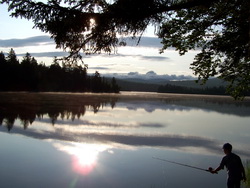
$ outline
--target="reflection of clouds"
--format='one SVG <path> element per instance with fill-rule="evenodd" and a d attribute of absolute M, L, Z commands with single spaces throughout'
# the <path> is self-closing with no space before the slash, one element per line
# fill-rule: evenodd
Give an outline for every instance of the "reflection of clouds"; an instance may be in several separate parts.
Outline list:
<path fill-rule="evenodd" d="M 116 128 L 120 127 L 125 128 L 138 128 L 142 127 L 153 128 L 162 128 L 167 126 L 165 124 L 155 123 L 142 123 L 138 122 L 130 123 L 117 123 L 111 122 L 93 121 L 78 119 L 76 119 L 73 121 L 68 122 L 70 121 L 60 120 L 60 119 L 56 121 L 56 125 L 55 125 L 58 129 L 59 127 L 63 128 L 66 126 L 64 125 L 69 125 L 70 127 L 75 126 L 76 126 L 79 128 L 85 128 L 89 126 L 94 127 L 107 127 Z M 44 119 L 46 118 L 39 120 L 39 122 L 50 123 L 51 123 L 51 120 L 49 119 Z"/>
<path fill-rule="evenodd" d="M 101 133 L 71 132 L 66 132 L 61 129 L 56 129 L 55 132 L 44 131 L 26 130 L 26 131 L 16 128 L 10 132 L 16 134 L 20 134 L 34 138 L 41 139 L 51 139 L 64 141 L 77 142 L 83 142 L 96 144 L 100 143 L 105 144 L 112 146 L 119 145 L 130 146 L 137 147 L 135 146 L 156 147 L 169 148 L 174 149 L 181 150 L 189 148 L 193 148 L 194 149 L 188 152 L 196 153 L 198 149 L 201 149 L 211 153 L 221 154 L 220 146 L 223 144 L 215 140 L 209 139 L 204 137 L 175 135 L 165 134 L 140 135 L 135 135 L 115 134 L 105 133 L 99 134 Z M 242 151 L 238 151 L 238 154 L 250 157 L 250 152 L 246 150 Z M 1 133 L 6 131 L 1 128 L 0 128 Z"/>

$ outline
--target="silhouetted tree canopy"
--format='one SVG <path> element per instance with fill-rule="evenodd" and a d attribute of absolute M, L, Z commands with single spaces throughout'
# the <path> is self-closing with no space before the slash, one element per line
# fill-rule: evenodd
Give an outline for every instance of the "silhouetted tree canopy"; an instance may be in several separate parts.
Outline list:
<path fill-rule="evenodd" d="M 237 98 L 243 94 L 243 92 L 250 89 L 250 2 L 249 0 L 144 0 L 63 0 L 50 0 L 45 2 L 28 0 L 2 0 L 1 3 L 7 3 L 12 16 L 25 18 L 33 21 L 35 27 L 49 33 L 56 43 L 57 47 L 70 50 L 71 57 L 76 58 L 81 58 L 79 52 L 82 50 L 87 53 L 92 53 L 104 51 L 109 53 L 120 44 L 125 45 L 124 41 L 118 37 L 129 36 L 135 37 L 141 35 L 149 25 L 155 26 L 157 35 L 162 39 L 163 46 L 161 52 L 170 47 L 174 47 L 182 55 L 190 50 L 200 48 L 201 52 L 197 54 L 191 67 L 194 72 L 201 80 L 205 81 L 212 76 L 218 76 L 231 83 L 228 88 L 232 95 Z"/>
<path fill-rule="evenodd" d="M 28 53 L 25 55 L 20 64 L 13 49 L 11 49 L 6 58 L 3 52 L 0 53 L 0 91 L 20 91 L 45 92 L 49 91 L 58 92 L 108 92 L 119 93 L 120 89 L 115 80 L 109 82 L 105 79 L 100 77 L 100 75 L 97 71 L 94 76 L 88 76 L 86 68 L 76 64 L 71 65 L 69 64 L 64 64 L 62 66 L 55 60 L 50 66 L 46 66 L 42 63 L 38 64 L 35 58 Z"/>

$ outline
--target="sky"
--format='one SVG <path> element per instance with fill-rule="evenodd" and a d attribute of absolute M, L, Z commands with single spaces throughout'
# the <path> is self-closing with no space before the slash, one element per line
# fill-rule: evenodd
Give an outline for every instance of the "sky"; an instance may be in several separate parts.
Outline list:
<path fill-rule="evenodd" d="M 119 47 L 117 53 L 108 54 L 92 55 L 84 57 L 84 63 L 88 65 L 88 72 L 93 74 L 96 70 L 101 74 L 106 74 L 137 75 L 165 76 L 174 75 L 176 78 L 183 79 L 183 75 L 187 77 L 195 76 L 190 68 L 190 65 L 193 61 L 194 57 L 197 53 L 197 51 L 191 51 L 181 57 L 176 50 L 171 49 L 167 50 L 162 54 L 159 53 L 161 46 L 160 40 L 154 35 L 153 28 L 149 27 L 143 36 L 139 45 L 137 46 L 135 41 L 127 40 L 127 47 Z M 0 50 L 7 54 L 12 47 L 20 60 L 28 52 L 40 62 L 50 65 L 56 55 L 58 57 L 66 54 L 60 49 L 56 49 L 54 41 L 50 38 L 49 34 L 33 28 L 33 22 L 28 20 L 10 17 L 6 5 L 0 5 Z"/>

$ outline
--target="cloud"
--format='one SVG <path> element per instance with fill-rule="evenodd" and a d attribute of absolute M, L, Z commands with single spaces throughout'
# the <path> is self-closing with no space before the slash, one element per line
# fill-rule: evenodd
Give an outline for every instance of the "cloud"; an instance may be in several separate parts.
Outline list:
<path fill-rule="evenodd" d="M 111 68 L 103 67 L 99 66 L 101 67 L 89 67 L 88 69 L 101 70 L 109 70 Z"/>
<path fill-rule="evenodd" d="M 165 62 L 170 60 L 170 58 L 169 57 L 161 56 L 148 56 L 144 55 L 146 56 L 142 55 L 128 55 L 126 56 L 130 56 L 138 58 L 142 60 L 158 61 L 164 61 Z"/>
<path fill-rule="evenodd" d="M 116 53 L 114 54 L 93 54 L 88 57 L 92 57 L 97 56 L 101 57 L 100 56 L 104 58 L 126 58 L 128 57 L 137 58 L 141 60 L 145 60 L 158 61 L 169 61 L 170 59 L 169 57 L 163 56 L 157 55 L 159 56 L 151 56 L 143 55 L 127 54 Z"/>
<path fill-rule="evenodd" d="M 34 46 L 45 44 L 45 45 L 54 44 L 54 41 L 48 36 L 44 35 L 42 36 L 38 36 L 32 37 L 21 39 L 10 39 L 0 40 L 0 47 L 10 48 L 17 47 Z"/>
<path fill-rule="evenodd" d="M 114 77 L 118 79 L 134 79 L 149 80 L 150 82 L 154 82 L 155 78 L 156 79 L 164 81 L 176 80 L 174 81 L 181 80 L 193 80 L 198 79 L 189 75 L 170 75 L 166 74 L 160 75 L 151 70 L 144 74 L 141 74 L 137 72 L 121 73 L 122 74 L 116 73 L 111 73 L 103 74 L 104 77 Z M 154 80 L 152 80 L 153 78 Z"/>
<path fill-rule="evenodd" d="M 55 43 L 54 40 L 47 35 L 40 35 L 42 36 L 38 36 L 20 39 L 0 39 L 0 47 L 4 47 L 8 48 L 9 47 L 15 47 L 34 46 L 44 44 L 53 44 Z M 137 46 L 138 39 L 132 39 L 128 37 L 126 37 L 122 39 L 125 41 L 126 41 L 126 46 L 131 46 L 136 47 L 134 46 L 144 47 L 157 48 L 161 48 L 162 46 L 161 41 L 162 40 L 156 37 L 141 37 L 140 42 Z"/>
<path fill-rule="evenodd" d="M 66 52 L 42 52 L 40 53 L 30 53 L 31 56 L 38 57 L 60 57 L 67 56 L 70 54 Z M 17 54 L 17 56 L 24 56 L 27 54 Z"/>
<path fill-rule="evenodd" d="M 170 58 L 162 56 L 140 56 L 139 58 L 143 59 L 141 60 L 145 60 L 160 61 L 165 61 L 170 60 Z"/>
<path fill-rule="evenodd" d="M 141 38 L 139 42 L 139 44 L 137 44 L 139 38 L 133 39 L 130 37 L 126 37 L 124 38 L 119 40 L 124 40 L 126 42 L 126 46 L 138 46 L 142 47 L 157 48 L 162 48 L 161 39 L 160 39 L 156 37 L 141 37 Z"/>
<path fill-rule="evenodd" d="M 148 76 L 157 76 L 157 74 L 153 71 L 149 71 L 145 74 Z"/>
<path fill-rule="evenodd" d="M 49 37 L 51 36 L 45 35 L 40 35 L 42 36 L 38 36 L 20 39 L 8 39 L 0 40 L 0 47 L 7 48 L 23 47 L 32 46 L 38 46 L 55 44 L 54 40 Z M 98 55 L 99 57 L 112 58 L 117 58 L 121 57 L 125 58 L 130 57 L 137 58 L 142 60 L 159 61 L 168 61 L 169 59 L 168 57 L 160 56 L 161 55 L 155 56 L 134 55 L 132 54 L 121 54 L 117 53 L 117 54 L 110 55 L 106 54 L 100 54 Z M 161 46 L 160 39 L 159 39 L 155 37 L 141 37 L 140 43 L 138 46 L 145 47 L 156 48 L 160 48 Z M 68 54 L 67 52 L 59 51 L 55 52 L 43 52 L 35 53 L 29 52 L 32 56 L 37 57 L 53 57 L 57 56 L 58 57 L 67 56 Z M 126 40 L 127 46 L 137 47 L 136 43 L 137 44 L 136 40 L 132 40 L 132 39 L 127 37 L 123 39 Z M 84 56 L 84 54 L 82 54 L 85 58 L 89 58 L 97 56 L 97 53 L 89 56 Z M 19 56 L 23 56 L 26 54 L 16 54 Z"/>
<path fill-rule="evenodd" d="M 126 75 L 131 76 L 138 76 L 140 74 L 137 72 L 130 72 Z"/>

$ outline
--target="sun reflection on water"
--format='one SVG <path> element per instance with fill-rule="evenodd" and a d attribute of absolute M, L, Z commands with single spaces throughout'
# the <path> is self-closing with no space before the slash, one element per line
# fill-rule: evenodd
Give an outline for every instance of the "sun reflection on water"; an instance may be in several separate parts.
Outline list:
<path fill-rule="evenodd" d="M 76 173 L 83 175 L 87 175 L 91 173 L 97 166 L 98 155 L 102 152 L 108 149 L 110 149 L 110 146 L 104 145 L 93 144 L 81 143 L 64 143 L 66 144 L 59 143 L 55 143 L 54 145 L 58 150 L 63 151 L 71 155 L 72 155 L 72 170 Z"/>

